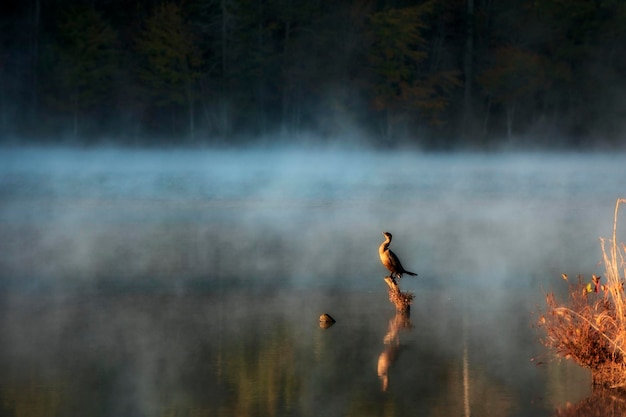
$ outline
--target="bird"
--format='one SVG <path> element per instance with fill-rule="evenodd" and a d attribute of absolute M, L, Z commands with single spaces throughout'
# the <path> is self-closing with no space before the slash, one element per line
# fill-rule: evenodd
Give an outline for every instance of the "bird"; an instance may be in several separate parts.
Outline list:
<path fill-rule="evenodd" d="M 385 236 L 385 240 L 379 247 L 379 253 L 380 259 L 382 263 L 391 273 L 391 278 L 401 278 L 403 274 L 407 274 L 413 276 L 417 276 L 417 274 L 406 270 L 402 265 L 399 259 L 394 252 L 389 249 L 389 245 L 392 239 L 392 234 L 388 232 L 381 233 Z"/>

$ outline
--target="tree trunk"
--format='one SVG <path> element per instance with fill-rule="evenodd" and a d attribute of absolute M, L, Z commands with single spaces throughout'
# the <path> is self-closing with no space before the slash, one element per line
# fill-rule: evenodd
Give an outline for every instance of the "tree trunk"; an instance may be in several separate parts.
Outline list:
<path fill-rule="evenodd" d="M 40 0 L 35 0 L 33 14 L 33 23 L 31 43 L 31 81 L 30 79 L 31 104 L 30 108 L 32 120 L 34 123 L 38 118 L 38 107 L 39 102 L 38 89 L 38 76 L 39 54 L 39 33 L 41 18 L 41 7 Z"/>
<path fill-rule="evenodd" d="M 465 132 L 469 128 L 473 118 L 472 103 L 472 87 L 474 75 L 473 74 L 474 39 L 474 0 L 467 0 L 466 33 L 466 37 L 464 61 L 464 74 L 465 78 L 464 89 L 464 122 L 463 124 Z"/>
<path fill-rule="evenodd" d="M 491 110 L 492 100 L 491 96 L 488 96 L 487 101 L 484 112 L 483 121 L 482 132 L 483 136 L 487 135 L 489 130 L 490 114 Z"/>
<path fill-rule="evenodd" d="M 227 51 L 228 49 L 227 44 L 228 32 L 228 23 L 227 0 L 220 0 L 221 18 L 221 48 L 222 62 L 221 60 L 222 77 L 225 77 L 227 73 Z"/>
<path fill-rule="evenodd" d="M 259 129 L 261 134 L 265 134 L 267 127 L 267 123 L 265 105 L 266 96 L 265 89 L 264 71 L 261 68 L 261 74 L 257 78 L 257 115 L 259 122 Z M 264 29 L 263 23 L 264 15 L 264 0 L 257 0 L 259 20 L 257 28 L 257 48 L 259 54 L 263 54 L 265 48 Z"/>
<path fill-rule="evenodd" d="M 191 76 L 191 71 L 187 64 L 185 69 L 187 73 L 186 75 L 187 79 L 185 83 L 186 96 L 187 100 L 188 109 L 189 137 L 191 141 L 195 141 L 195 109 L 193 92 L 193 88 Z"/>
<path fill-rule="evenodd" d="M 289 56 L 290 50 L 289 46 L 290 40 L 291 22 L 287 21 L 285 24 L 285 28 L 283 52 L 283 78 L 282 89 L 283 87 L 282 96 L 282 122 L 287 132 L 291 132 L 292 124 L 288 122 L 289 116 L 291 97 L 291 92 L 289 66 Z"/>
<path fill-rule="evenodd" d="M 4 88 L 0 88 L 0 134 L 6 133 L 8 129 L 7 122 L 8 118 L 7 115 L 6 100 L 4 90 Z M 0 79 L 4 79 L 2 77 L 2 73 L 0 71 Z"/>
<path fill-rule="evenodd" d="M 73 138 L 76 139 L 78 138 L 78 111 L 75 107 L 73 114 Z"/>
<path fill-rule="evenodd" d="M 515 102 L 510 102 L 512 103 L 507 103 L 506 107 L 507 113 L 507 137 L 512 137 L 513 127 L 514 118 L 515 114 L 515 106 L 516 108 Z"/>
<path fill-rule="evenodd" d="M 190 94 L 188 96 L 188 100 L 189 122 L 189 136 L 191 141 L 195 141 L 195 126 L 194 109 L 195 111 L 194 101 Z"/>
<path fill-rule="evenodd" d="M 176 108 L 175 106 L 171 106 L 170 116 L 171 118 L 171 132 L 172 138 L 175 138 L 176 136 L 177 131 L 176 126 Z"/>
<path fill-rule="evenodd" d="M 384 136 L 387 143 L 391 143 L 394 134 L 393 117 L 391 109 L 387 108 L 386 110 L 385 108 L 384 132 Z"/>

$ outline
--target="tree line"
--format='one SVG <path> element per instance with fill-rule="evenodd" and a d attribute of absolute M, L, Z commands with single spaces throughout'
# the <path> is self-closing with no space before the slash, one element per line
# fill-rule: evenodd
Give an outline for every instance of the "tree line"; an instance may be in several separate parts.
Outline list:
<path fill-rule="evenodd" d="M 86 141 L 110 140 L 140 144 L 154 142 L 235 144 L 278 136 L 288 139 L 304 133 L 329 141 L 356 135 L 382 147 L 405 143 L 440 149 L 462 146 L 483 148 L 502 144 L 558 146 L 587 145 L 597 137 L 609 144 L 619 144 L 626 109 L 622 100 L 626 70 L 626 3 L 621 0 L 412 0 L 34 0 L 6 0 L 0 7 L 0 137 L 56 142 L 71 139 Z"/>

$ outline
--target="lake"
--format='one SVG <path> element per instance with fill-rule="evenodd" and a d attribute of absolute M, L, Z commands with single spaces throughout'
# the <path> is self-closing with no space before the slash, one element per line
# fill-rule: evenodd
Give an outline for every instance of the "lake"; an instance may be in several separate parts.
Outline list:
<path fill-rule="evenodd" d="M 626 167 L 620 154 L 431 154 L 337 150 L 155 150 L 17 148 L 0 150 L 0 407 L 4 415 L 159 416 L 164 415 L 225 416 L 413 416 L 523 416 L 588 415 L 615 404 L 593 397 L 588 371 L 555 358 L 541 346 L 534 324 L 546 291 L 565 292 L 561 274 L 604 274 L 598 237 L 612 235 L 614 201 L 626 195 Z M 409 315 L 398 314 L 388 299 L 385 270 L 376 254 L 384 230 L 394 234 L 391 246 L 406 267 L 420 275 L 401 279 L 400 286 L 416 295 Z M 324 330 L 317 321 L 324 312 L 338 321 Z"/>

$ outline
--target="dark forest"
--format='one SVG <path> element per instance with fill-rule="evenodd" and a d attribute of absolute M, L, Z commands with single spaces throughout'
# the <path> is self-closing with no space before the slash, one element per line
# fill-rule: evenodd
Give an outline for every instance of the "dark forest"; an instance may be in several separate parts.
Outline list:
<path fill-rule="evenodd" d="M 309 139 L 323 143 L 355 141 L 380 147 L 413 146 L 425 149 L 489 149 L 503 146 L 557 148 L 621 147 L 626 109 L 624 94 L 626 87 L 626 3 L 622 0 L 413 0 L 183 0 L 179 1 L 65 0 L 4 0 L 0 6 L 0 140 L 4 143 L 112 143 L 136 145 L 166 144 L 227 146 L 281 140 L 286 142 Z"/>

